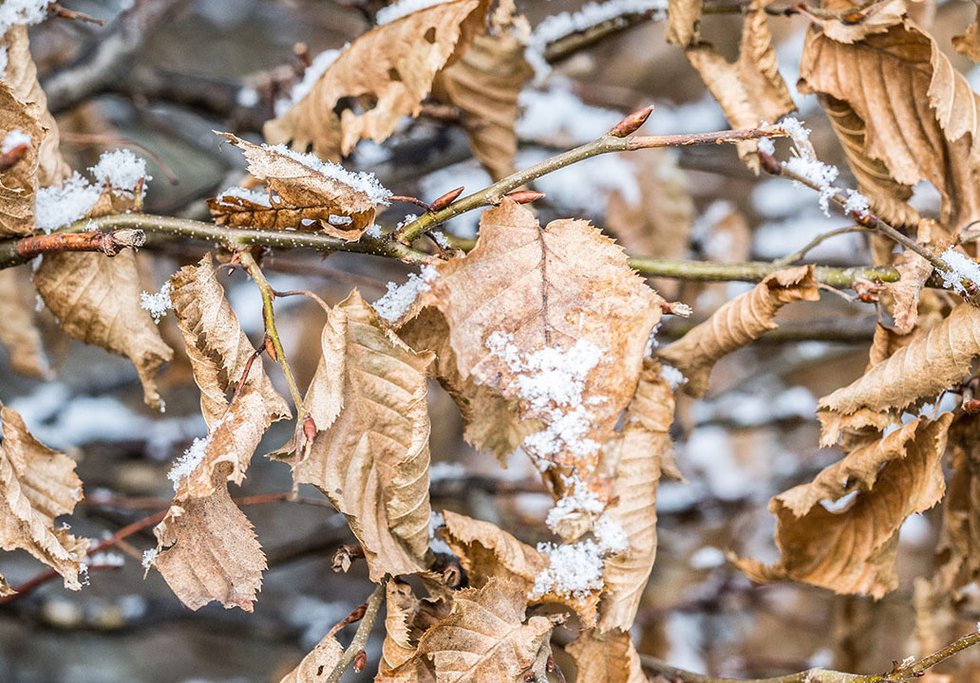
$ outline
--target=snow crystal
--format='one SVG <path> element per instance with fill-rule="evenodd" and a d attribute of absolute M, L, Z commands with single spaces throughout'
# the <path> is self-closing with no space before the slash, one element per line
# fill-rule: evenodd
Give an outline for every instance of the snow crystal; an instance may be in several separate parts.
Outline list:
<path fill-rule="evenodd" d="M 373 173 L 349 171 L 339 164 L 321 160 L 312 153 L 300 153 L 288 148 L 282 144 L 277 145 L 262 145 L 263 149 L 286 156 L 331 179 L 348 186 L 356 191 L 366 194 L 372 203 L 380 205 L 388 205 L 392 193 L 379 182 Z"/>
<path fill-rule="evenodd" d="M 149 312 L 153 318 L 154 322 L 158 324 L 165 314 L 174 307 L 171 298 L 171 284 L 168 280 L 162 286 L 158 293 L 151 294 L 146 291 L 141 292 L 140 296 L 141 304 L 141 308 Z"/>
<path fill-rule="evenodd" d="M 549 70 L 543 55 L 549 44 L 568 35 L 585 31 L 595 26 L 611 20 L 625 21 L 624 16 L 651 11 L 656 13 L 658 19 L 662 19 L 667 9 L 666 0 L 608 0 L 604 2 L 590 2 L 574 13 L 565 12 L 549 16 L 536 26 L 530 38 L 525 57 L 534 69 L 539 80 L 546 76 Z"/>
<path fill-rule="evenodd" d="M 49 4 L 49 0 L 5 0 L 0 6 L 0 35 L 4 34 L 12 27 L 16 25 L 30 26 L 42 22 L 46 17 Z"/>
<path fill-rule="evenodd" d="M 760 138 L 757 143 L 759 151 L 771 155 L 775 155 L 775 148 L 774 144 L 770 138 Z"/>
<path fill-rule="evenodd" d="M 268 191 L 262 190 L 253 190 L 236 186 L 231 186 L 215 197 L 218 204 L 224 204 L 227 197 L 233 197 L 245 200 L 257 205 L 271 208 L 270 195 Z"/>
<path fill-rule="evenodd" d="M 549 512 L 546 519 L 547 526 L 555 532 L 564 520 L 582 514 L 600 514 L 604 509 L 604 505 L 597 495 L 588 489 L 581 480 L 573 481 L 570 493 L 561 498 Z"/>
<path fill-rule="evenodd" d="M 353 221 L 353 218 L 349 216 L 337 215 L 332 214 L 328 216 L 328 223 L 332 226 L 338 227 L 351 225 Z"/>
<path fill-rule="evenodd" d="M 416 12 L 451 1 L 449 0 L 400 0 L 392 4 L 379 10 L 376 15 L 376 24 L 379 26 L 390 23 Z"/>
<path fill-rule="evenodd" d="M 594 526 L 593 533 L 599 545 L 600 549 L 609 554 L 615 554 L 623 552 L 629 549 L 629 538 L 627 533 L 620 524 L 611 518 L 604 516 L 598 520 Z"/>
<path fill-rule="evenodd" d="M 963 279 L 980 288 L 980 265 L 965 255 L 957 251 L 952 247 L 948 247 L 945 252 L 941 255 L 941 259 L 952 269 L 948 271 L 940 271 L 939 275 L 943 278 L 944 284 L 952 290 L 962 293 L 967 293 L 967 289 L 963 284 Z"/>
<path fill-rule="evenodd" d="M 681 386 L 687 383 L 687 379 L 680 370 L 666 363 L 661 363 L 661 376 L 663 380 L 667 382 L 671 391 L 675 391 Z"/>
<path fill-rule="evenodd" d="M 97 203 L 102 191 L 76 172 L 59 187 L 40 188 L 36 195 L 36 224 L 39 229 L 50 232 L 82 218 Z"/>
<path fill-rule="evenodd" d="M 430 284 L 438 274 L 436 269 L 431 266 L 423 266 L 419 274 L 409 274 L 408 279 L 403 285 L 396 285 L 392 282 L 387 283 L 387 293 L 372 304 L 379 316 L 390 323 L 396 322 L 401 316 L 405 314 L 420 294 L 430 289 Z"/>
<path fill-rule="evenodd" d="M 856 213 L 862 216 L 866 216 L 869 212 L 869 200 L 862 194 L 852 189 L 846 189 L 847 199 L 843 209 L 848 213 Z"/>
<path fill-rule="evenodd" d="M 595 541 L 586 540 L 574 544 L 558 545 L 550 543 L 541 543 L 537 545 L 537 550 L 549 558 L 549 566 L 537 575 L 530 597 L 535 598 L 552 592 L 562 596 L 585 597 L 592 591 L 603 588 L 603 550 Z"/>
<path fill-rule="evenodd" d="M 177 490 L 182 480 L 191 474 L 204 458 L 207 447 L 210 442 L 210 436 L 200 438 L 195 438 L 191 446 L 187 449 L 183 453 L 174 464 L 167 476 L 173 483 L 175 491 Z"/>
<path fill-rule="evenodd" d="M 134 191 L 140 179 L 144 179 L 144 184 L 153 178 L 147 175 L 145 160 L 138 157 L 130 151 L 125 149 L 118 149 L 102 153 L 97 164 L 89 169 L 94 178 L 101 183 L 108 185 L 115 190 L 130 193 Z"/>
<path fill-rule="evenodd" d="M 0 154 L 6 154 L 15 148 L 22 145 L 31 145 L 32 141 L 31 137 L 19 129 L 11 129 L 4 137 L 0 146 Z"/>
<path fill-rule="evenodd" d="M 281 98 L 275 102 L 274 112 L 277 117 L 285 115 L 290 109 L 306 97 L 330 66 L 336 61 L 343 51 L 347 49 L 347 44 L 343 48 L 326 50 L 316 55 L 304 72 L 302 79 L 291 88 L 288 97 Z"/>
<path fill-rule="evenodd" d="M 819 205 L 824 215 L 829 216 L 829 200 L 836 194 L 837 189 L 832 186 L 839 174 L 839 170 L 832 165 L 822 162 L 815 158 L 805 158 L 801 156 L 794 156 L 783 163 L 786 169 L 806 179 L 818 186 L 819 194 Z"/>

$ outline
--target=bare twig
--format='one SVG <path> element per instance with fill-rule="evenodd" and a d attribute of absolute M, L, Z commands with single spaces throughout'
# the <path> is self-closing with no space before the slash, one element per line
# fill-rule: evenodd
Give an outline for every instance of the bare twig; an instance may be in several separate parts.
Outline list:
<path fill-rule="evenodd" d="M 365 648 L 385 595 L 385 587 L 389 577 L 385 576 L 368 599 L 362 618 L 352 641 L 331 673 L 326 679 L 324 683 L 339 683 L 344 673 L 354 660 L 358 653 Z"/>
<path fill-rule="evenodd" d="M 867 231 L 870 229 L 860 225 L 851 225 L 829 231 L 818 235 L 805 245 L 796 251 L 786 256 L 773 261 L 774 264 L 782 266 L 791 265 L 805 258 L 806 254 L 828 239 L 844 234 L 862 231 Z"/>
<path fill-rule="evenodd" d="M 678 279 L 704 281 L 734 281 L 759 282 L 770 274 L 784 267 L 778 263 L 755 262 L 732 264 L 719 264 L 707 262 L 687 261 L 674 261 L 641 257 L 634 257 L 629 260 L 630 265 L 639 272 L 645 275 Z M 865 280 L 887 282 L 897 282 L 900 276 L 894 268 L 888 267 L 864 266 L 845 268 L 837 268 L 817 265 L 814 269 L 814 275 L 817 281 L 834 287 L 850 288 L 857 280 Z"/>
<path fill-rule="evenodd" d="M 125 248 L 139 248 L 145 243 L 145 235 L 142 230 L 124 229 L 111 232 L 96 231 L 76 233 L 59 233 L 43 234 L 26 237 L 17 240 L 14 246 L 17 254 L 25 262 L 39 255 L 68 252 L 101 252 L 110 257 L 115 255 Z"/>

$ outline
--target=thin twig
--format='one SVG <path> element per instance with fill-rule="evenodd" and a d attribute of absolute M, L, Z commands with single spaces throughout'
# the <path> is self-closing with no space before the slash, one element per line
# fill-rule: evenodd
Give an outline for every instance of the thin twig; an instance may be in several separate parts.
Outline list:
<path fill-rule="evenodd" d="M 687 280 L 706 281 L 734 281 L 759 282 L 772 273 L 786 267 L 776 263 L 758 262 L 726 264 L 692 261 L 677 261 L 640 257 L 629 258 L 630 265 L 640 273 L 648 276 Z M 891 267 L 863 266 L 840 268 L 824 266 L 814 266 L 814 276 L 817 281 L 837 288 L 850 288 L 858 280 L 865 280 L 885 282 L 897 282 L 900 278 L 898 271 Z"/>
<path fill-rule="evenodd" d="M 812 250 L 828 239 L 844 234 L 869 230 L 870 229 L 860 225 L 851 225 L 832 230 L 818 235 L 805 245 L 798 250 L 786 256 L 773 261 L 774 264 L 782 266 L 791 265 L 801 260 Z"/>
<path fill-rule="evenodd" d="M 275 297 L 274 291 L 255 260 L 249 251 L 244 250 L 239 253 L 239 258 L 253 280 L 259 288 L 263 304 L 263 316 L 266 334 L 271 341 L 276 352 L 278 362 L 281 367 L 294 402 L 297 416 L 305 415 L 302 396 L 298 388 L 292 371 L 286 358 L 279 333 L 276 326 L 273 301 Z"/>
<path fill-rule="evenodd" d="M 340 660 L 326 679 L 324 683 L 339 683 L 344 673 L 357 655 L 365 647 L 385 596 L 385 587 L 388 580 L 387 574 L 375 589 L 367 601 L 365 610 L 351 643 L 344 652 Z"/>
<path fill-rule="evenodd" d="M 125 248 L 137 249 L 145 243 L 145 235 L 142 230 L 124 229 L 110 232 L 92 231 L 88 232 L 39 234 L 21 238 L 15 242 L 14 247 L 19 258 L 26 262 L 39 255 L 69 252 L 101 252 L 108 256 L 114 256 Z"/>

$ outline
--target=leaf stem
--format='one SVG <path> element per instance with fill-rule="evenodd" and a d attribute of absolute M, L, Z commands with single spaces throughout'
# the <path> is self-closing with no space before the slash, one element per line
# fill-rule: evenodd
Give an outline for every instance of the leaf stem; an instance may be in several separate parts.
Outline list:
<path fill-rule="evenodd" d="M 237 252 L 242 264 L 259 288 L 263 304 L 263 316 L 266 334 L 271 341 L 275 350 L 278 362 L 282 370 L 294 402 L 298 419 L 302 419 L 305 414 L 302 397 L 300 393 L 290 366 L 286 358 L 279 333 L 276 327 L 273 302 L 275 297 L 274 291 L 255 260 L 248 250 Z"/>
<path fill-rule="evenodd" d="M 353 661 L 359 651 L 365 648 L 385 595 L 385 587 L 388 580 L 387 574 L 375 589 L 367 601 L 364 614 L 361 619 L 352 641 L 331 673 L 326 679 L 324 683 L 339 683 L 344 673 Z"/>

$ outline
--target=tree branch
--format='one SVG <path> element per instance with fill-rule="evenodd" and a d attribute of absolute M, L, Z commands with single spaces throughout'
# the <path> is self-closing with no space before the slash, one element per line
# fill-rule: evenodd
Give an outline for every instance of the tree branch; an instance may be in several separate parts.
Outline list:
<path fill-rule="evenodd" d="M 348 666 L 352 663 L 358 652 L 365 648 L 385 595 L 385 587 L 389 577 L 385 576 L 368 599 L 365 611 L 352 641 L 335 667 L 324 683 L 339 683 Z"/>
<path fill-rule="evenodd" d="M 145 243 L 145 235 L 142 230 L 124 229 L 111 232 L 94 231 L 75 233 L 61 233 L 41 234 L 18 239 L 14 244 L 17 256 L 25 262 L 41 254 L 72 252 L 101 252 L 110 257 L 115 255 L 125 248 L 139 248 Z"/>
<path fill-rule="evenodd" d="M 632 267 L 644 275 L 686 280 L 709 281 L 735 281 L 758 282 L 770 274 L 786 267 L 777 263 L 755 262 L 732 264 L 721 264 L 693 261 L 675 261 L 642 257 L 632 257 L 628 260 Z M 837 288 L 851 288 L 856 280 L 867 280 L 885 282 L 897 282 L 900 278 L 898 271 L 890 267 L 862 266 L 843 268 L 824 266 L 815 266 L 814 274 L 817 281 Z"/>

